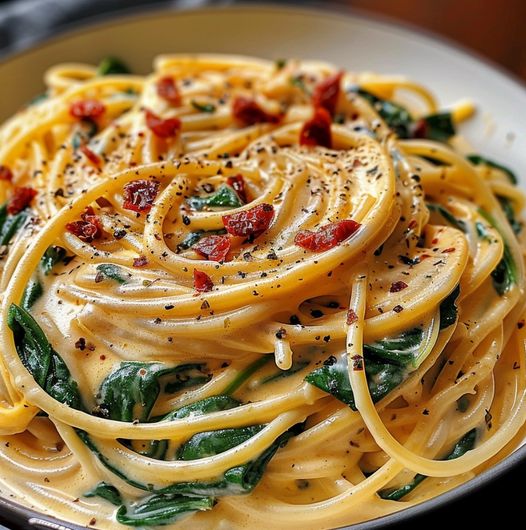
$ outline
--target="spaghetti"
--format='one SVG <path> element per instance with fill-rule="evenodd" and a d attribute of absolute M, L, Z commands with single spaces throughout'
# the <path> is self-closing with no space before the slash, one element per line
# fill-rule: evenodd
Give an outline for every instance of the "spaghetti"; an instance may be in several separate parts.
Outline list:
<path fill-rule="evenodd" d="M 0 479 L 2 494 L 46 513 L 96 528 L 169 525 L 184 528 L 332 528 L 375 518 L 421 502 L 461 484 L 508 454 L 521 442 L 526 413 L 524 247 L 520 214 L 524 201 L 511 170 L 466 148 L 454 128 L 474 110 L 466 103 L 442 113 L 428 90 L 403 78 L 341 72 L 326 63 L 293 60 L 272 62 L 234 56 L 159 56 L 151 76 L 131 75 L 122 63 L 108 58 L 99 68 L 77 64 L 58 65 L 46 73 L 47 93 L 12 117 L 0 130 L 0 221 L 2 312 L 2 356 L 0 386 Z"/>

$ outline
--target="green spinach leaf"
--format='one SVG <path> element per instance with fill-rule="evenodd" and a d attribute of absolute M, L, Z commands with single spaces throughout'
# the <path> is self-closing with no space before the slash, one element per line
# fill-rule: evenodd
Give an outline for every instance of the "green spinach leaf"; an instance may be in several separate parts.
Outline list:
<path fill-rule="evenodd" d="M 236 208 L 242 206 L 243 203 L 233 188 L 226 184 L 222 184 L 215 192 L 206 196 L 194 196 L 187 199 L 188 204 L 193 210 L 200 211 L 206 208 Z"/>
<path fill-rule="evenodd" d="M 119 506 L 123 504 L 122 498 L 120 492 L 113 486 L 104 482 L 100 482 L 91 490 L 85 493 L 84 492 L 84 497 L 90 498 L 93 497 L 100 497 L 106 500 L 115 506 Z"/>
<path fill-rule="evenodd" d="M 103 59 L 99 64 L 97 70 L 97 74 L 101 76 L 116 74 L 129 74 L 131 73 L 129 69 L 125 63 L 118 58 L 109 56 Z"/>
<path fill-rule="evenodd" d="M 477 154 L 471 154 L 466 157 L 469 161 L 475 165 L 483 165 L 500 170 L 505 173 L 512 184 L 516 185 L 518 182 L 518 180 L 515 173 L 507 167 L 487 158 Z"/>
<path fill-rule="evenodd" d="M 441 142 L 447 142 L 450 138 L 456 134 L 451 112 L 442 112 L 423 117 L 416 125 L 417 137 L 429 139 Z"/>
<path fill-rule="evenodd" d="M 458 313 L 458 308 L 456 304 L 456 301 L 460 294 L 460 287 L 459 285 L 441 302 L 439 310 L 440 310 L 440 331 L 452 325 L 456 322 Z"/>
<path fill-rule="evenodd" d="M 497 196 L 500 205 L 514 233 L 517 235 L 520 233 L 523 227 L 523 223 L 518 220 L 515 216 L 515 212 L 513 208 L 512 203 L 508 198 L 501 196 Z"/>
<path fill-rule="evenodd" d="M 423 338 L 424 333 L 422 328 L 413 328 L 404 332 L 397 336 L 379 340 L 369 344 L 364 345 L 364 352 L 382 359 L 402 365 L 406 365 L 417 358 Z"/>
<path fill-rule="evenodd" d="M 26 207 L 25 209 L 14 215 L 7 214 L 7 203 L 0 207 L 0 246 L 8 245 L 14 236 L 18 231 L 26 222 L 29 216 L 29 208 Z"/>
<path fill-rule="evenodd" d="M 427 203 L 426 205 L 431 212 L 435 212 L 440 215 L 452 226 L 460 230 L 465 233 L 467 233 L 466 225 L 464 221 L 456 218 L 448 209 L 441 205 L 437 203 Z"/>
<path fill-rule="evenodd" d="M 208 113 L 214 113 L 216 110 L 216 106 L 212 104 L 206 103 L 200 103 L 196 100 L 192 100 L 191 103 L 193 107 L 197 110 L 201 112 Z"/>
<path fill-rule="evenodd" d="M 99 264 L 96 268 L 97 272 L 97 276 L 101 275 L 102 279 L 107 278 L 113 280 L 122 285 L 127 283 L 131 277 L 130 273 L 126 273 L 121 267 L 113 264 Z"/>

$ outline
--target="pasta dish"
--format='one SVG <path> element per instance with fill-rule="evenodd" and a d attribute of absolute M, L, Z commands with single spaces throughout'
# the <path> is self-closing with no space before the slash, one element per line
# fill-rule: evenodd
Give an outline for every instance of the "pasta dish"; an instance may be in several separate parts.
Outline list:
<path fill-rule="evenodd" d="M 274 61 L 222 55 L 174 55 L 157 57 L 152 75 L 134 75 L 118 59 L 108 58 L 99 65 L 61 64 L 45 73 L 46 91 L 0 127 L 0 251 L 2 304 L 0 402 L 0 489 L 3 496 L 63 520 L 98 529 L 163 526 L 197 529 L 279 528 L 328 529 L 373 519 L 430 499 L 472 478 L 513 451 L 523 441 L 526 410 L 524 231 L 520 213 L 525 201 L 512 170 L 476 151 L 456 131 L 475 109 L 462 101 L 444 111 L 426 88 L 402 77 L 346 72 L 326 63 L 293 59 Z"/>

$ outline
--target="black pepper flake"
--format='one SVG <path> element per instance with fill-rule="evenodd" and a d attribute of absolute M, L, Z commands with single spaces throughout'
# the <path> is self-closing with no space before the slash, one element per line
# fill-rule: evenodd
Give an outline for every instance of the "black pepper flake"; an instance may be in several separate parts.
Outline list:
<path fill-rule="evenodd" d="M 285 328 L 280 328 L 276 333 L 275 335 L 277 339 L 281 340 L 285 338 L 287 333 Z"/>
<path fill-rule="evenodd" d="M 323 362 L 324 366 L 331 366 L 337 363 L 337 359 L 336 357 L 331 355 L 330 357 Z"/>
<path fill-rule="evenodd" d="M 485 422 L 488 430 L 490 430 L 492 427 L 492 415 L 487 408 L 486 410 L 485 408 Z"/>
<path fill-rule="evenodd" d="M 123 229 L 116 229 L 113 234 L 113 235 L 115 239 L 119 240 L 125 237 L 127 233 L 127 231 Z"/>
<path fill-rule="evenodd" d="M 153 322 L 155 323 L 153 324 L 160 324 L 162 322 L 161 318 L 157 317 L 156 317 Z"/>
<path fill-rule="evenodd" d="M 313 318 L 320 318 L 324 316 L 324 314 L 321 310 L 317 309 L 312 309 L 310 313 Z"/>
<path fill-rule="evenodd" d="M 184 225 L 188 226 L 191 222 L 189 217 L 185 215 L 182 216 L 182 221 Z"/>
<path fill-rule="evenodd" d="M 206 300 L 204 300 L 201 305 L 201 309 L 204 310 L 210 308 L 210 305 L 208 301 Z"/>
<path fill-rule="evenodd" d="M 397 313 L 401 313 L 399 312 L 403 311 L 403 307 L 400 305 L 395 305 L 397 306 L 393 307 L 393 311 Z"/>
<path fill-rule="evenodd" d="M 165 309 L 168 310 L 170 310 L 174 308 L 175 306 L 171 304 L 167 305 L 165 305 Z"/>
<path fill-rule="evenodd" d="M 427 408 L 423 410 L 422 413 L 424 415 L 428 416 L 430 413 L 428 409 Z"/>
<path fill-rule="evenodd" d="M 324 342 L 328 343 L 331 339 L 331 336 L 329 335 L 323 337 Z"/>
<path fill-rule="evenodd" d="M 81 337 L 75 342 L 75 348 L 81 350 L 79 351 L 84 351 L 86 348 L 86 342 L 85 338 Z"/>
<path fill-rule="evenodd" d="M 289 323 L 292 325 L 301 325 L 301 322 L 298 316 L 296 315 L 291 315 L 289 319 Z"/>
<path fill-rule="evenodd" d="M 525 321 L 524 320 L 520 320 L 517 324 L 517 327 L 519 330 L 523 328 L 525 324 Z"/>

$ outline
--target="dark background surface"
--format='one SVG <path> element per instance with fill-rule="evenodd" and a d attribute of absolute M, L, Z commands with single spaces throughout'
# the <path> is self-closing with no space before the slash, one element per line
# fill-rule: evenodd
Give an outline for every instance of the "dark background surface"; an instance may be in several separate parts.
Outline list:
<path fill-rule="evenodd" d="M 332 2 L 316 2 L 317 6 L 333 4 L 355 8 L 374 14 L 390 17 L 442 35 L 490 59 L 522 79 L 526 81 L 526 0 L 341 0 Z M 0 52 L 4 53 L 24 48 L 64 29 L 72 22 L 76 23 L 102 13 L 115 13 L 124 8 L 155 6 L 187 7 L 235 3 L 231 1 L 181 0 L 157 1 L 153 0 L 0 0 Z M 522 509 L 524 504 L 521 480 L 526 473 L 525 462 L 486 487 L 440 509 L 414 519 L 408 523 L 389 525 L 393 529 L 421 529 L 428 525 L 457 528 L 466 524 L 472 528 L 480 526 L 484 529 L 497 514 L 523 528 Z M 305 5 L 310 2 L 288 2 Z M 526 109 L 519 109 L 524 115 L 526 120 Z"/>

